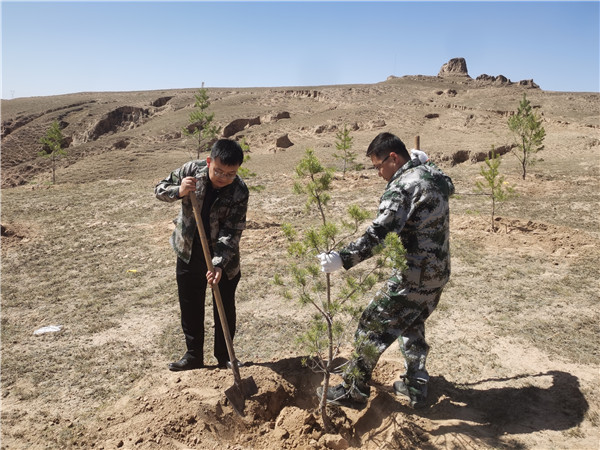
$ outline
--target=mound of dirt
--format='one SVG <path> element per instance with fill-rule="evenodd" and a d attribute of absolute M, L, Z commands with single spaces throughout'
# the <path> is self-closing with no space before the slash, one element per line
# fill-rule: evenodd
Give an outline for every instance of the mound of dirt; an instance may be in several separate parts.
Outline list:
<path fill-rule="evenodd" d="M 378 392 L 372 396 L 371 405 L 361 412 L 337 407 L 329 409 L 335 428 L 328 433 L 324 431 L 320 417 L 316 412 L 318 401 L 315 392 L 321 377 L 303 366 L 299 357 L 267 363 L 250 364 L 239 369 L 242 379 L 253 378 L 259 391 L 245 400 L 244 416 L 237 414 L 228 401 L 224 393 L 225 389 L 233 385 L 233 375 L 230 370 L 208 369 L 177 373 L 166 372 L 152 382 L 155 386 L 150 395 L 145 379 L 125 397 L 106 411 L 93 440 L 89 439 L 90 434 L 78 444 L 98 448 L 172 449 L 185 448 L 285 449 L 300 448 L 342 449 L 347 448 L 381 448 L 367 436 L 387 435 L 386 440 L 397 443 L 401 447 L 417 445 L 425 439 L 418 426 L 393 415 L 398 405 L 389 392 Z M 384 363 L 377 373 L 376 378 L 388 377 L 395 372 L 390 363 Z M 145 394 L 137 396 L 136 390 Z"/>

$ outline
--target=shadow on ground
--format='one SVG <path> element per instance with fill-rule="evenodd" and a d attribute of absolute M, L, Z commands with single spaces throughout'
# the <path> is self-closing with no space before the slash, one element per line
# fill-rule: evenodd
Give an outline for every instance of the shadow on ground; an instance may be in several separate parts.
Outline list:
<path fill-rule="evenodd" d="M 430 408 L 414 411 L 400 405 L 398 410 L 425 418 L 433 421 L 433 428 L 427 432 L 432 436 L 432 441 L 446 440 L 446 436 L 467 436 L 477 441 L 485 441 L 488 445 L 499 446 L 507 445 L 507 434 L 512 436 L 548 430 L 562 431 L 577 427 L 583 420 L 589 406 L 581 391 L 578 378 L 568 373 L 557 371 L 549 371 L 544 373 L 526 374 L 508 378 L 496 378 L 458 385 L 447 380 L 443 377 L 432 377 L 430 381 Z M 521 445 L 511 440 L 512 444 L 518 449 Z M 540 387 L 535 384 L 549 385 L 549 387 Z M 495 384 L 500 387 L 488 387 Z M 515 387 L 515 382 L 521 386 Z M 436 427 L 436 422 L 442 423 Z"/>
<path fill-rule="evenodd" d="M 377 435 L 398 435 L 390 427 L 401 430 L 409 417 L 426 419 L 431 425 L 425 425 L 419 420 L 419 428 L 430 437 L 431 448 L 437 447 L 440 439 L 445 440 L 450 435 L 484 442 L 488 445 L 510 446 L 517 449 L 522 445 L 506 436 L 532 433 L 546 430 L 563 431 L 579 426 L 590 406 L 581 392 L 578 378 L 568 373 L 559 371 L 549 371 L 544 373 L 526 374 L 505 378 L 492 378 L 465 384 L 457 384 L 447 380 L 442 376 L 432 376 L 429 385 L 429 406 L 415 411 L 393 394 L 391 387 L 374 383 L 369 405 L 357 418 L 354 424 L 355 436 L 359 441 L 368 436 L 370 441 L 377 440 Z M 259 364 L 268 366 L 296 387 L 300 393 L 297 400 L 304 397 L 304 401 L 299 401 L 298 407 L 309 409 L 316 407 L 316 397 L 312 394 L 321 381 L 321 376 L 302 366 L 300 357 Z M 421 442 L 422 449 L 430 446 L 425 442 Z"/>

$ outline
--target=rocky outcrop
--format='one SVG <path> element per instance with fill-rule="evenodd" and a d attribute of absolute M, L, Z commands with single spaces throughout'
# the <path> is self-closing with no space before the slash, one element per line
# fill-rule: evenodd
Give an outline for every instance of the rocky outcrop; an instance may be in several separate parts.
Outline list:
<path fill-rule="evenodd" d="M 463 58 L 453 58 L 442 66 L 438 74 L 438 77 L 455 76 L 469 76 L 467 68 L 466 60 Z"/>
<path fill-rule="evenodd" d="M 243 130 L 256 125 L 260 125 L 264 123 L 275 122 L 282 119 L 288 119 L 291 117 L 289 112 L 285 111 L 269 114 L 261 117 L 257 117 L 248 119 L 236 119 L 229 123 L 223 130 L 223 137 L 228 138 L 234 135 Z"/>
<path fill-rule="evenodd" d="M 470 161 L 473 163 L 482 162 L 487 158 L 491 158 L 492 154 L 492 150 L 477 152 L 472 152 L 468 150 L 460 150 L 449 156 L 441 156 L 440 159 L 444 161 L 449 161 L 452 166 Z M 511 145 L 499 146 L 494 149 L 494 153 L 498 156 L 504 155 L 512 150 L 517 145 L 513 144 Z"/>
<path fill-rule="evenodd" d="M 490 83 L 501 84 L 499 85 L 508 84 L 512 84 L 512 81 L 503 75 L 493 76 L 486 74 L 480 74 L 476 79 L 476 81 L 481 81 Z"/>
<path fill-rule="evenodd" d="M 237 119 L 231 122 L 226 126 L 224 127 L 223 132 L 223 137 L 228 138 L 245 129 L 251 126 L 256 125 L 260 125 L 261 123 L 260 117 L 254 117 L 256 118 L 244 119 Z"/>
<path fill-rule="evenodd" d="M 472 153 L 470 158 L 471 162 L 481 162 L 488 158 L 492 158 L 492 150 L 488 150 L 490 151 L 482 152 Z M 508 145 L 496 147 L 493 151 L 496 155 L 496 156 L 500 156 L 505 154 L 511 151 L 517 144 L 511 144 L 513 145 Z"/>
<path fill-rule="evenodd" d="M 161 97 L 151 103 L 151 106 L 157 107 L 161 107 L 167 104 L 173 97 L 174 96 L 164 96 L 166 97 Z"/>
<path fill-rule="evenodd" d="M 89 133 L 87 140 L 94 141 L 106 134 L 118 132 L 133 128 L 141 124 L 149 115 L 149 111 L 143 108 L 128 106 L 123 106 L 112 111 L 105 115 L 94 127 Z"/>
<path fill-rule="evenodd" d="M 536 84 L 533 79 L 528 79 L 530 80 L 523 80 L 519 81 L 519 85 L 536 89 L 539 89 L 539 85 Z"/>
<path fill-rule="evenodd" d="M 321 92 L 317 90 L 287 90 L 283 92 L 287 97 L 308 98 L 321 99 L 323 96 Z"/>
<path fill-rule="evenodd" d="M 286 111 L 282 111 L 282 112 L 270 114 L 261 117 L 261 122 L 264 123 L 274 122 L 278 121 L 282 119 L 290 119 L 291 117 L 290 113 Z"/>
<path fill-rule="evenodd" d="M 370 129 L 374 129 L 384 127 L 387 125 L 384 119 L 376 119 L 369 122 L 368 126 Z"/>
<path fill-rule="evenodd" d="M 486 74 L 480 74 L 476 79 L 476 81 L 493 84 L 500 85 L 511 85 L 516 84 L 503 75 L 493 76 Z M 539 89 L 539 86 L 531 79 L 529 80 L 522 80 L 518 82 L 518 85 L 527 87 L 532 88 Z"/>
<path fill-rule="evenodd" d="M 289 138 L 288 133 L 284 135 L 279 137 L 276 141 L 276 147 L 281 148 L 288 148 L 294 145 Z"/>

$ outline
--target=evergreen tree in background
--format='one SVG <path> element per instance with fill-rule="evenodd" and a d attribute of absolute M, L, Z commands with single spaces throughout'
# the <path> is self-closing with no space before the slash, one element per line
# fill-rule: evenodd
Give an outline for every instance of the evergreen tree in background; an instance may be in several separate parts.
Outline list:
<path fill-rule="evenodd" d="M 201 88 L 195 96 L 194 110 L 190 113 L 188 126 L 183 128 L 184 135 L 197 138 L 197 159 L 200 159 L 200 154 L 204 151 L 208 151 L 214 140 L 216 140 L 220 132 L 220 128 L 213 124 L 214 117 L 214 113 L 209 114 L 207 110 L 211 104 L 209 100 L 208 92 L 205 88 Z"/>
<path fill-rule="evenodd" d="M 519 105 L 517 113 L 509 118 L 508 123 L 509 128 L 515 136 L 518 152 L 514 152 L 520 162 L 522 169 L 522 178 L 525 179 L 528 166 L 532 166 L 536 161 L 535 154 L 544 148 L 543 141 L 545 137 L 545 130 L 542 126 L 542 122 L 540 116 L 533 111 L 530 101 L 526 97 L 525 93 Z"/>
<path fill-rule="evenodd" d="M 67 155 L 67 150 L 62 147 L 64 139 L 60 126 L 58 121 L 55 120 L 47 131 L 45 136 L 40 139 L 40 143 L 43 145 L 43 149 L 38 154 L 43 157 L 51 159 L 52 171 L 52 183 L 54 184 L 56 179 L 55 175 L 56 167 L 56 161 L 61 157 Z"/>
<path fill-rule="evenodd" d="M 353 139 L 350 135 L 350 131 L 345 124 L 343 129 L 339 130 L 336 135 L 336 149 L 340 151 L 340 154 L 334 153 L 333 155 L 335 158 L 342 159 L 343 163 L 343 178 L 345 178 L 345 174 L 348 169 L 350 165 L 354 163 L 356 158 L 356 153 L 352 149 L 352 141 Z"/>

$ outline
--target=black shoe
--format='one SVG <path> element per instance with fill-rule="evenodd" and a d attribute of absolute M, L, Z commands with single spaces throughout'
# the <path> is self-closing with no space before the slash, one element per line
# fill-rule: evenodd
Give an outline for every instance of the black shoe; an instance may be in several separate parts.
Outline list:
<path fill-rule="evenodd" d="M 426 406 L 427 392 L 427 384 L 424 382 L 407 378 L 403 378 L 402 380 L 394 382 L 393 387 L 396 395 L 406 397 L 409 401 L 410 408 L 417 409 L 422 408 Z"/>
<path fill-rule="evenodd" d="M 370 392 L 370 388 L 363 389 L 367 392 L 364 393 L 355 387 L 349 389 L 345 387 L 343 383 L 328 388 L 327 395 L 327 403 L 333 405 L 347 407 L 359 410 L 363 409 L 367 404 Z M 317 390 L 317 395 L 320 399 L 324 389 L 320 386 Z"/>
<path fill-rule="evenodd" d="M 221 369 L 225 369 L 225 368 L 229 369 L 233 369 L 232 368 L 231 362 L 227 360 L 228 361 L 219 361 L 217 367 Z M 236 365 L 238 368 L 244 366 L 244 364 L 238 360 L 236 360 Z"/>
<path fill-rule="evenodd" d="M 174 371 L 182 371 L 203 368 L 204 366 L 203 361 L 196 358 L 191 358 L 184 356 L 178 361 L 169 363 L 168 366 L 169 370 Z"/>

